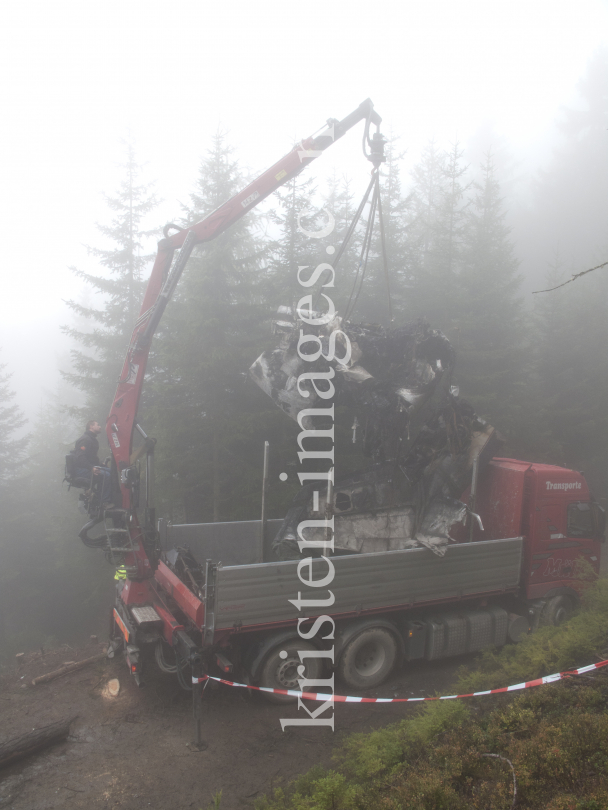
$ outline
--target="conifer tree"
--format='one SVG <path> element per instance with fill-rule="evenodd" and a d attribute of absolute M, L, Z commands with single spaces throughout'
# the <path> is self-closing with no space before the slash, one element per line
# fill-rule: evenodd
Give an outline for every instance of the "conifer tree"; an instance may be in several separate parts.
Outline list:
<path fill-rule="evenodd" d="M 428 319 L 433 327 L 441 329 L 450 335 L 461 262 L 469 185 L 465 180 L 467 168 L 462 165 L 462 152 L 456 143 L 449 153 L 440 153 L 432 140 L 424 151 L 421 162 L 412 172 L 415 219 L 412 236 L 418 256 L 413 272 L 414 280 L 411 296 L 414 315 Z"/>
<path fill-rule="evenodd" d="M 537 296 L 537 338 L 536 373 L 543 422 L 549 430 L 551 461 L 586 471 L 597 496 L 606 497 L 608 486 L 605 463 L 608 446 L 608 357 L 604 347 L 608 344 L 608 278 L 601 274 L 593 274 L 572 285 Z M 555 286 L 571 273 L 564 273 L 563 264 L 554 262 L 546 279 L 546 288 Z"/>
<path fill-rule="evenodd" d="M 68 492 L 66 483 L 62 484 L 65 454 L 73 445 L 74 438 L 82 428 L 73 424 L 63 406 L 69 392 L 61 389 L 57 395 L 49 395 L 34 424 L 27 456 L 20 467 L 18 478 L 13 479 L 10 500 L 1 502 L 3 518 L 0 530 L 0 649 L 12 652 L 55 642 L 82 640 L 98 629 L 103 632 L 103 614 L 112 597 L 113 572 L 100 555 L 88 549 L 77 540 L 78 533 L 88 518 L 77 510 L 78 490 Z"/>
<path fill-rule="evenodd" d="M 608 46 L 603 46 L 590 60 L 586 74 L 578 85 L 580 99 L 576 109 L 566 109 L 557 125 L 560 140 L 549 163 L 539 175 L 535 189 L 535 210 L 530 218 L 532 253 L 538 267 L 545 267 L 547 257 L 557 248 L 567 263 L 573 265 L 574 271 L 583 270 L 604 261 L 608 252 L 608 151 L 606 147 L 608 82 Z"/>
<path fill-rule="evenodd" d="M 467 211 L 467 201 L 466 196 L 471 184 L 464 182 L 467 169 L 461 162 L 463 153 L 456 142 L 450 152 L 446 153 L 443 172 L 444 178 L 444 185 L 440 200 L 437 234 L 437 251 L 438 257 L 444 264 L 446 275 L 453 281 L 460 269 L 461 248 L 464 235 Z M 484 175 L 484 183 L 488 181 Z"/>
<path fill-rule="evenodd" d="M 19 437 L 15 435 L 26 424 L 26 420 L 20 408 L 15 402 L 15 394 L 10 385 L 11 374 L 5 372 L 6 365 L 0 365 L 0 490 L 4 489 L 15 476 L 23 459 L 28 437 Z"/>
<path fill-rule="evenodd" d="M 6 364 L 0 367 L 0 512 L 2 519 L 0 526 L 0 649 L 4 649 L 8 633 L 10 614 L 10 600 L 5 585 L 15 577 L 15 572 L 8 563 L 14 550 L 18 545 L 19 538 L 15 530 L 16 522 L 23 511 L 24 502 L 22 481 L 23 473 L 23 464 L 28 437 L 19 437 L 18 433 L 27 423 L 20 408 L 15 402 L 15 394 L 10 385 L 10 374 L 6 372 Z"/>
<path fill-rule="evenodd" d="M 559 406 L 560 393 L 568 367 L 564 361 L 571 348 L 571 337 L 567 325 L 570 321 L 568 309 L 567 290 L 559 289 L 550 294 L 534 296 L 533 338 L 535 345 L 533 366 L 534 370 L 533 381 L 539 416 L 544 428 L 545 445 L 536 456 L 540 460 L 544 460 L 550 463 L 566 464 L 566 459 L 563 445 L 555 433 L 555 421 Z M 557 251 L 553 259 L 549 264 L 543 286 L 547 288 L 552 288 L 562 283 L 565 277 L 565 268 L 561 257 Z"/>
<path fill-rule="evenodd" d="M 255 237 L 251 212 L 210 243 L 195 248 L 153 345 L 156 368 L 146 392 L 147 413 L 159 442 L 158 461 L 159 491 L 165 499 L 165 510 L 185 502 L 185 517 L 191 521 L 223 520 L 254 516 L 252 502 L 259 503 L 259 457 L 264 438 L 254 425 L 259 392 L 247 378 L 247 369 L 264 348 L 264 340 L 269 337 L 268 308 L 261 295 L 260 246 Z M 199 176 L 184 216 L 189 224 L 198 221 L 243 188 L 244 182 L 224 135 L 219 131 L 201 164 Z"/>
<path fill-rule="evenodd" d="M 438 299 L 442 294 L 435 282 L 435 274 L 432 260 L 435 247 L 435 235 L 441 196 L 444 184 L 444 156 L 438 149 L 435 143 L 432 139 L 424 148 L 420 161 L 411 172 L 413 206 L 415 214 L 415 222 L 409 236 L 416 253 L 414 272 L 414 283 L 411 291 L 412 313 L 415 318 L 425 318 L 434 324 Z"/>
<path fill-rule="evenodd" d="M 525 333 L 521 299 L 517 295 L 522 280 L 518 273 L 518 261 L 515 256 L 499 186 L 490 153 L 482 167 L 482 182 L 475 183 L 473 197 L 468 211 L 462 251 L 462 267 L 458 283 L 458 297 L 452 301 L 453 325 L 459 357 L 456 376 L 465 396 L 482 416 L 488 417 L 494 425 L 511 436 L 517 435 L 516 424 L 520 421 L 526 369 Z"/>
<path fill-rule="evenodd" d="M 302 266 L 315 267 L 322 259 L 319 255 L 319 241 L 306 235 L 302 229 L 313 231 L 318 229 L 318 210 L 314 203 L 316 192 L 313 178 L 298 175 L 276 191 L 273 197 L 276 207 L 270 214 L 270 219 L 279 230 L 279 234 L 276 240 L 268 246 L 267 251 L 271 257 L 266 269 L 267 283 L 265 287 L 268 304 L 273 308 L 278 305 L 294 307 L 302 296 L 302 288 L 298 282 L 298 268 Z"/>
<path fill-rule="evenodd" d="M 387 324 L 389 320 L 388 299 L 390 297 L 394 323 L 398 324 L 412 316 L 409 293 L 415 270 L 416 254 L 410 238 L 410 230 L 414 221 L 413 195 L 404 196 L 400 174 L 400 162 L 404 155 L 396 150 L 397 138 L 393 137 L 388 142 L 385 149 L 386 161 L 380 168 L 380 185 L 384 238 L 384 245 L 381 244 L 382 234 L 378 214 L 375 233 L 377 255 L 373 268 L 375 277 L 376 299 L 374 303 L 374 313 L 370 320 Z M 386 271 L 382 257 L 383 249 L 386 254 Z"/>
<path fill-rule="evenodd" d="M 150 257 L 144 253 L 143 242 L 153 231 L 142 230 L 144 219 L 158 203 L 150 185 L 139 182 L 141 170 L 137 163 L 133 144 L 127 143 L 126 148 L 126 160 L 123 166 L 124 178 L 115 196 L 105 196 L 106 201 L 115 216 L 109 225 L 98 225 L 98 231 L 114 244 L 111 248 L 87 247 L 88 253 L 97 259 L 106 273 L 95 275 L 73 268 L 73 272 L 99 297 L 97 306 L 84 304 L 73 300 L 66 302 L 80 322 L 90 325 L 88 329 L 78 326 L 64 327 L 63 331 L 82 347 L 72 351 L 72 370 L 63 373 L 64 378 L 85 394 L 85 405 L 71 410 L 83 419 L 91 418 L 91 414 L 102 421 L 112 401 L 128 344 L 138 313 L 144 287 L 143 270 Z"/>
<path fill-rule="evenodd" d="M 547 407 L 546 415 L 552 439 L 561 448 L 557 456 L 569 466 L 584 469 L 597 496 L 608 496 L 608 480 L 605 461 L 608 445 L 606 417 L 608 410 L 608 355 L 606 351 L 608 322 L 608 275 L 604 269 L 588 275 L 563 289 L 534 296 L 541 316 L 537 375 Z M 540 175 L 536 188 L 536 210 L 530 220 L 532 273 L 536 267 L 544 267 L 547 255 L 558 249 L 567 276 L 604 262 L 608 254 L 608 152 L 606 148 L 606 101 L 608 90 L 608 47 L 602 46 L 590 60 L 586 74 L 579 84 L 579 102 L 574 109 L 566 109 L 558 126 L 561 138 L 547 167 Z M 541 283 L 539 278 L 534 287 L 550 288 L 555 283 Z"/>

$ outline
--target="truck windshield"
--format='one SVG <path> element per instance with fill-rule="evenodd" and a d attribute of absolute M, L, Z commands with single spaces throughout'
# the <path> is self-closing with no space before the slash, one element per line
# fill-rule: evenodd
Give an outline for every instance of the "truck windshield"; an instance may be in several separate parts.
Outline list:
<path fill-rule="evenodd" d="M 577 502 L 568 505 L 567 516 L 567 527 L 568 537 L 579 537 L 592 538 L 594 535 L 594 525 L 593 516 L 590 503 L 586 502 Z"/>

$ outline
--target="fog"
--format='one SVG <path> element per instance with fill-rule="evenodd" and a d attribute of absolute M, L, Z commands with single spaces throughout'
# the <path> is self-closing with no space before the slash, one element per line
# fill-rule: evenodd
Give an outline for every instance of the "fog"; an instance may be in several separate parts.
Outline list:
<path fill-rule="evenodd" d="M 53 388 L 57 366 L 70 348 L 57 329 L 72 318 L 62 301 L 81 295 L 81 285 L 69 270 L 70 265 L 95 273 L 97 269 L 84 245 L 105 246 L 95 224 L 110 221 L 103 194 L 117 189 L 125 137 L 134 142 L 146 176 L 164 202 L 152 215 L 151 227 L 175 218 L 192 188 L 200 160 L 218 126 L 227 132 L 239 161 L 253 172 L 261 171 L 330 117 L 342 117 L 369 96 L 384 119 L 383 131 L 400 137 L 399 148 L 406 151 L 402 170 L 403 182 L 430 137 L 442 148 L 458 140 L 473 161 L 491 145 L 505 160 L 500 168 L 511 200 L 510 217 L 523 247 L 524 270 L 533 274 L 538 259 L 524 227 L 536 174 L 546 165 L 559 138 L 555 125 L 563 106 L 578 105 L 577 85 L 594 53 L 607 39 L 608 8 L 597 0 L 576 2 L 410 2 L 312 2 L 302 6 L 264 0 L 218 7 L 187 0 L 172 3 L 108 2 L 100 6 L 67 1 L 51 4 L 27 0 L 5 11 L 2 39 L 2 170 L 1 209 L 4 293 L 0 302 L 0 344 L 21 404 L 30 418 L 38 411 L 44 389 Z M 367 181 L 358 132 L 350 133 L 313 168 L 321 179 L 336 169 L 351 176 L 356 190 Z"/>

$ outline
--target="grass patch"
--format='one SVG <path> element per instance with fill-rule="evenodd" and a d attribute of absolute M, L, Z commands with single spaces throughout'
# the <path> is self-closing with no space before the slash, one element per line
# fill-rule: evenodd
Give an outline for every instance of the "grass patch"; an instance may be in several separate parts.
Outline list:
<path fill-rule="evenodd" d="M 608 807 L 608 672 L 600 670 L 591 677 L 578 677 L 515 694 L 425 704 L 417 715 L 372 733 L 352 735 L 336 753 L 334 770 L 316 767 L 287 787 L 257 801 L 255 810 L 501 810 L 511 808 L 514 795 L 509 759 L 513 763 L 518 783 L 518 808 L 533 810 L 600 810 Z M 475 671 L 461 669 L 453 691 L 460 693 L 500 687 L 594 662 L 596 655 L 606 647 L 608 636 L 608 580 L 600 580 L 587 590 L 582 610 L 564 626 L 542 628 L 519 644 L 483 654 Z M 489 752 L 503 758 L 483 756 Z"/>

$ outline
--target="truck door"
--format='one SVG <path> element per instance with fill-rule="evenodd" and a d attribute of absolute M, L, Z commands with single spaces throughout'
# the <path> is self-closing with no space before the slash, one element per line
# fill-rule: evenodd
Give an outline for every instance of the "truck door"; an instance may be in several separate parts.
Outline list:
<path fill-rule="evenodd" d="M 586 559 L 591 566 L 595 574 L 599 574 L 601 534 L 603 536 L 603 527 L 598 527 L 598 520 L 593 508 L 596 505 L 588 501 L 573 501 L 567 504 L 567 538 L 573 542 L 577 540 L 581 544 L 575 550 L 575 559 Z M 581 567 L 578 574 L 584 577 L 584 571 Z"/>
<path fill-rule="evenodd" d="M 536 523 L 536 533 L 530 577 L 529 597 L 534 598 L 541 597 L 556 588 L 566 587 L 578 590 L 582 581 L 589 578 L 590 571 L 599 572 L 599 545 L 590 501 L 572 501 L 571 496 L 558 499 L 547 500 L 540 505 Z"/>

